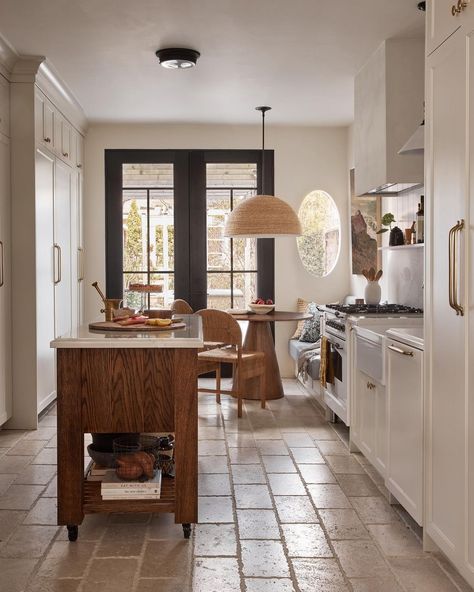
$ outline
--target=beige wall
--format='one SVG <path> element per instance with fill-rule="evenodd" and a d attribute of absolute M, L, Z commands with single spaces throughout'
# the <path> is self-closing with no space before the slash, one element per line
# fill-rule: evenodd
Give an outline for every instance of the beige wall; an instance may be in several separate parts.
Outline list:
<path fill-rule="evenodd" d="M 279 310 L 294 310 L 298 296 L 324 303 L 338 299 L 350 291 L 348 227 L 347 144 L 347 128 L 318 128 L 275 126 L 267 125 L 266 148 L 275 150 L 275 193 L 286 200 L 297 210 L 306 194 L 315 189 L 325 190 L 335 199 L 340 211 L 342 230 L 342 242 L 339 260 L 333 272 L 327 278 L 315 278 L 305 271 L 298 256 L 295 238 L 281 238 L 276 241 L 275 263 L 276 285 L 276 302 Z M 156 125 L 144 124 L 91 124 L 86 138 L 85 157 L 85 178 L 84 217 L 86 264 L 86 287 L 96 280 L 105 287 L 104 150 L 108 148 L 205 149 L 255 149 L 260 147 L 260 126 L 193 125 L 177 124 Z M 294 329 L 293 323 L 282 323 L 277 326 L 276 345 L 282 376 L 292 376 L 293 366 L 287 352 L 287 341 Z M 89 321 L 99 316 L 99 303 L 95 289 L 86 288 L 85 319 Z"/>

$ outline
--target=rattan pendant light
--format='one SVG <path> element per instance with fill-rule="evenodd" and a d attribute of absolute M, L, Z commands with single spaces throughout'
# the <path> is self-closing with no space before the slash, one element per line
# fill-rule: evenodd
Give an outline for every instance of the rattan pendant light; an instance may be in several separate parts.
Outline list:
<path fill-rule="evenodd" d="M 283 200 L 274 196 L 265 195 L 264 187 L 265 173 L 265 161 L 264 157 L 265 141 L 265 113 L 272 108 L 264 105 L 255 108 L 262 113 L 262 194 L 244 200 L 232 211 L 228 217 L 224 230 L 224 237 L 243 237 L 272 238 L 282 236 L 296 236 L 302 234 L 301 225 L 297 215 L 291 207 Z"/>

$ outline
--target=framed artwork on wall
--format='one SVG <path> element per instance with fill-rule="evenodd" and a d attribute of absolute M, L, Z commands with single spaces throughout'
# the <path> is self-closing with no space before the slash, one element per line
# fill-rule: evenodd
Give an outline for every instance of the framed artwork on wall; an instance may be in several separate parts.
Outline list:
<path fill-rule="evenodd" d="M 381 244 L 381 236 L 376 234 L 378 228 L 380 228 L 381 210 L 380 198 L 377 196 L 356 196 L 354 188 L 354 169 L 350 170 L 351 206 L 351 242 L 352 264 L 352 274 L 361 275 L 363 269 L 368 270 L 372 267 L 375 269 L 381 269 L 381 257 L 378 248 Z"/>

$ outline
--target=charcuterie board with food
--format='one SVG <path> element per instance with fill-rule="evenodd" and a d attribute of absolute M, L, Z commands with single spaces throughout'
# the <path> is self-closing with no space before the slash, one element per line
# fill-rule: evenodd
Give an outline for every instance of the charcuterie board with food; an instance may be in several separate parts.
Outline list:
<path fill-rule="evenodd" d="M 95 322 L 89 324 L 89 329 L 94 331 L 116 331 L 127 332 L 172 331 L 186 328 L 186 324 L 180 319 L 171 319 L 149 318 L 145 316 L 135 316 L 122 319 L 117 318 L 113 321 Z"/>

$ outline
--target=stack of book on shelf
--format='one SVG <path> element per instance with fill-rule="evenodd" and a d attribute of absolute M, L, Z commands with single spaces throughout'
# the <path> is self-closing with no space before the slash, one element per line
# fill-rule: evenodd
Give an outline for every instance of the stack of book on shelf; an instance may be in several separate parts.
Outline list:
<path fill-rule="evenodd" d="M 113 468 L 101 467 L 92 462 L 86 477 L 88 481 L 101 481 L 101 496 L 103 500 L 125 500 L 129 499 L 138 500 L 160 500 L 162 472 L 158 470 L 153 478 L 146 481 L 135 480 L 127 481 L 120 479 Z"/>

